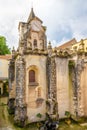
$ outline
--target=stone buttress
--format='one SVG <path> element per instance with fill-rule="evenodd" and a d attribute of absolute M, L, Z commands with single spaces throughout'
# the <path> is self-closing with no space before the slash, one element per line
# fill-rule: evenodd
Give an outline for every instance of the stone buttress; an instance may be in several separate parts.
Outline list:
<path fill-rule="evenodd" d="M 56 68 L 55 57 L 49 56 L 48 59 L 47 63 L 48 61 L 47 68 L 48 82 L 48 94 L 47 98 L 48 96 L 47 103 L 47 113 L 53 118 L 59 119 L 58 118 L 58 107 L 57 98 L 57 94 L 56 79 Z"/>
<path fill-rule="evenodd" d="M 16 69 L 15 67 L 16 71 L 16 91 L 15 106 L 15 118 L 14 118 L 16 123 L 21 123 L 21 125 L 25 125 L 25 123 L 27 116 L 27 112 L 25 100 L 25 64 L 24 60 L 22 56 L 19 56 L 17 60 L 16 61 L 16 66 L 15 64 Z"/>

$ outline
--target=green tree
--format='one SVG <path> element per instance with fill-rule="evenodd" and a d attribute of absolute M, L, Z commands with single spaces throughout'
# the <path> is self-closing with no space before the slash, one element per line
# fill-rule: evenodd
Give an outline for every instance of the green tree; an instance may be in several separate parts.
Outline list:
<path fill-rule="evenodd" d="M 4 36 L 0 36 L 0 55 L 10 54 L 11 53 L 10 50 L 6 44 L 6 38 Z"/>

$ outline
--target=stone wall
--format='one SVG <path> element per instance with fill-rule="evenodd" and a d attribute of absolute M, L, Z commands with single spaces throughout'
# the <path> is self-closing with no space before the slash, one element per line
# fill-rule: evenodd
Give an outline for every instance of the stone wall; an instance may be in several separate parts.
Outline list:
<path fill-rule="evenodd" d="M 85 100 L 86 102 L 87 97 L 86 96 L 86 90 L 87 86 L 86 88 L 87 82 L 86 84 L 86 79 L 87 75 L 86 77 L 87 66 L 85 62 L 85 56 L 83 60 L 82 55 L 81 56 L 81 57 L 77 59 L 77 63 L 75 64 L 77 64 L 76 69 L 76 73 L 77 79 L 76 77 L 77 85 L 77 103 L 78 107 L 77 105 L 78 116 L 86 116 L 87 115 L 86 110 L 87 106 Z"/>
<path fill-rule="evenodd" d="M 70 94 L 69 92 L 70 103 L 69 101 L 70 105 L 70 111 L 73 115 L 77 115 L 77 87 L 76 76 L 76 72 L 75 61 L 73 60 L 69 60 L 69 65 L 68 63 L 69 71 L 69 90 Z"/>
<path fill-rule="evenodd" d="M 57 96 L 58 108 L 59 118 L 64 118 L 65 116 L 65 111 L 70 111 L 70 99 L 69 95 L 70 97 L 69 92 L 69 79 L 68 81 L 69 77 L 68 60 L 67 58 L 63 58 L 57 57 L 56 60 L 56 76 L 57 90 Z"/>
<path fill-rule="evenodd" d="M 30 122 L 34 122 L 39 120 L 43 120 L 45 119 L 46 107 L 46 99 L 47 99 L 46 95 L 47 97 L 46 93 L 47 85 L 46 70 L 46 58 L 47 60 L 46 56 L 42 55 L 40 55 L 42 56 L 38 55 L 32 54 L 34 55 L 27 55 L 25 56 L 26 66 L 26 80 L 25 78 L 26 84 L 26 97 L 27 109 L 28 121 Z M 30 83 L 29 85 L 29 70 L 34 70 L 36 75 L 36 84 L 31 85 Z M 42 116 L 42 118 L 41 119 L 37 117 L 37 115 L 39 112 Z M 40 95 L 39 93 L 40 91 Z"/>
<path fill-rule="evenodd" d="M 87 97 L 86 96 L 86 91 L 87 87 L 85 86 L 87 86 L 86 79 L 87 76 L 86 75 L 87 68 L 86 57 L 82 54 L 84 53 L 80 54 L 78 54 L 76 59 L 74 59 L 74 63 L 75 63 L 71 70 L 70 69 L 71 75 L 72 86 L 73 92 L 73 114 L 77 115 L 75 116 L 81 116 L 79 117 L 85 116 L 87 115 L 86 110 L 87 107 L 86 102 Z M 84 56 L 84 58 L 82 57 Z"/>
<path fill-rule="evenodd" d="M 47 113 L 52 117 L 56 116 L 55 117 L 56 118 L 58 119 L 58 107 L 57 98 L 57 94 L 56 79 L 56 68 L 55 57 L 56 56 L 52 57 L 49 56 L 47 60 L 47 74 L 48 78 L 47 76 L 48 80 L 48 86 L 47 95 L 48 93 L 47 98 Z"/>
<path fill-rule="evenodd" d="M 81 74 L 80 83 L 80 87 L 81 87 L 80 91 L 80 95 L 79 100 L 80 98 L 80 104 L 79 102 L 80 108 L 79 107 L 80 111 L 80 114 L 79 112 L 80 116 L 87 116 L 87 62 L 84 61 L 84 68 Z"/>

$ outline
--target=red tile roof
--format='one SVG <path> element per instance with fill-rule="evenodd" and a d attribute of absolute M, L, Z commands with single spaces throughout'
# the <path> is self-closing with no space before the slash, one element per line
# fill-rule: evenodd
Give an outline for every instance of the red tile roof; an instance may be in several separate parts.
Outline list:
<path fill-rule="evenodd" d="M 75 38 L 73 38 L 73 39 L 63 44 L 56 48 L 59 49 L 64 49 L 69 48 L 73 45 L 71 44 L 75 44 L 77 42 Z"/>
<path fill-rule="evenodd" d="M 5 80 L 9 79 L 7 78 L 9 77 L 0 77 L 0 81 Z"/>
<path fill-rule="evenodd" d="M 0 59 L 4 59 L 9 60 L 12 58 L 12 55 L 10 54 L 6 55 L 0 55 Z"/>

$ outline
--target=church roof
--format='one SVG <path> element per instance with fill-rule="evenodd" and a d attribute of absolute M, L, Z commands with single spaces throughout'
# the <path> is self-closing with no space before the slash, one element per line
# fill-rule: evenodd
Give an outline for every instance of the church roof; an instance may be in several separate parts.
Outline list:
<path fill-rule="evenodd" d="M 6 55 L 0 55 L 0 59 L 10 60 L 12 57 L 12 55 L 10 54 Z"/>
<path fill-rule="evenodd" d="M 31 10 L 28 20 L 27 21 L 28 24 L 33 18 L 34 20 L 34 18 L 38 20 L 42 23 L 42 22 L 37 16 L 36 17 L 34 12 L 32 7 Z"/>
<path fill-rule="evenodd" d="M 69 48 L 73 45 L 71 44 L 75 44 L 77 42 L 75 38 L 73 38 L 73 39 L 63 44 L 56 48 L 59 49 L 64 49 Z"/>
<path fill-rule="evenodd" d="M 32 7 L 31 10 L 29 17 L 27 21 L 29 23 L 35 16 L 33 9 Z"/>
<path fill-rule="evenodd" d="M 0 81 L 7 80 L 9 78 L 7 77 L 0 77 Z"/>

